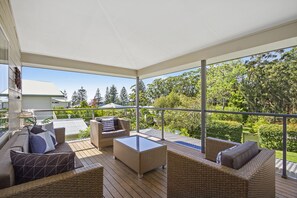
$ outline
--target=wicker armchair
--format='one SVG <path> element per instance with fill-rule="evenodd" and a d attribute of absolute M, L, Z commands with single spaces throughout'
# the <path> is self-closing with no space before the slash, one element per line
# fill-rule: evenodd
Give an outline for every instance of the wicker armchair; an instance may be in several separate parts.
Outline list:
<path fill-rule="evenodd" d="M 90 135 L 91 143 L 99 149 L 99 150 L 104 147 L 111 146 L 113 145 L 113 139 L 118 137 L 129 136 L 130 136 L 130 122 L 131 121 L 120 118 L 118 118 L 114 121 L 116 122 L 115 127 L 115 131 L 104 132 L 103 129 L 103 125 L 102 123 L 97 121 L 98 120 L 91 120 L 90 122 L 90 126 L 91 130 L 90 131 Z"/>
<path fill-rule="evenodd" d="M 275 156 L 274 151 L 263 149 L 250 161 L 238 170 L 223 166 L 216 163 L 210 160 L 214 160 L 217 153 L 236 144 L 231 142 L 220 140 L 213 138 L 206 138 L 206 159 L 201 157 L 190 157 L 180 151 L 168 151 L 168 165 L 167 172 L 168 176 L 167 185 L 167 194 L 169 198 L 176 197 L 247 197 L 275 197 Z"/>
<path fill-rule="evenodd" d="M 40 179 L 6 188 L 0 190 L 0 197 L 22 198 L 29 197 L 103 197 L 103 167 L 99 164 L 93 164 L 85 167 L 79 168 L 74 170 Z"/>

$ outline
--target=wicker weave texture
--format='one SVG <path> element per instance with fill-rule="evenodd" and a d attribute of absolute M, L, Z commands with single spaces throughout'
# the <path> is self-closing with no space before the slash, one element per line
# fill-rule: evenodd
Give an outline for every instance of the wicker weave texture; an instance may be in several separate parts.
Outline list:
<path fill-rule="evenodd" d="M 103 197 L 103 167 L 99 164 L 94 164 L 89 166 L 77 169 L 67 172 L 52 176 L 30 182 L 18 185 L 1 190 L 0 191 L 0 197 L 22 198 L 37 197 L 91 197 Z"/>
<path fill-rule="evenodd" d="M 263 149 L 258 155 L 240 169 L 236 170 L 220 165 L 206 159 L 198 157 L 196 158 L 190 158 L 180 153 L 177 153 L 173 151 L 168 151 L 167 186 L 167 194 L 169 198 L 176 197 L 180 197 L 184 198 L 191 197 L 268 197 L 275 197 L 275 173 L 274 169 L 275 163 L 274 159 L 275 159 L 274 151 Z M 207 149 L 212 149 L 212 147 L 207 147 Z"/>
<path fill-rule="evenodd" d="M 91 143 L 99 149 L 108 146 L 112 146 L 114 137 L 106 138 L 102 137 L 103 127 L 102 123 L 98 122 L 95 120 L 91 120 L 90 123 L 90 129 L 91 127 L 90 133 Z M 125 131 L 124 137 L 125 136 L 130 136 L 130 122 L 131 121 L 120 118 L 118 118 L 119 128 L 120 129 L 124 129 Z"/>

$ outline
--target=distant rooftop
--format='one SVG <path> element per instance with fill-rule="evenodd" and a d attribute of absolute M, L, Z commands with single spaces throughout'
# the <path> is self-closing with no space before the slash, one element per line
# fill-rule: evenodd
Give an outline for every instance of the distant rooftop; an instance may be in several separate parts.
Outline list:
<path fill-rule="evenodd" d="M 23 78 L 22 83 L 22 95 L 41 96 L 64 97 L 63 96 L 63 95 L 60 91 L 56 85 L 50 82 L 37 81 L 31 80 L 24 80 Z M 8 90 L 4 90 L 0 95 L 8 95 Z"/>

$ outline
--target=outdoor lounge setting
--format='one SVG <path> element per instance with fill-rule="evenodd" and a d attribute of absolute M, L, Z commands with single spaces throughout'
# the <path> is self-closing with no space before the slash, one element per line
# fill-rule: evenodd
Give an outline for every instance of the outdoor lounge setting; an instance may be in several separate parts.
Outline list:
<path fill-rule="evenodd" d="M 58 1 L 42 0 L 0 0 L 0 197 L 146 197 L 188 198 L 193 197 L 278 197 L 297 198 L 297 72 L 297 0 L 205 1 L 200 0 L 152 1 L 62 0 Z M 70 86 L 76 82 L 81 83 L 69 101 L 64 86 Z M 87 79 L 96 91 L 95 97 L 87 99 L 87 88 L 83 79 Z M 104 98 L 98 87 L 107 84 Z M 25 92 L 21 82 L 27 82 L 26 89 L 30 88 L 30 93 Z M 62 82 L 58 87 L 53 82 L 58 79 Z M 129 80 L 133 81 L 127 92 L 126 88 Z M 117 90 L 117 85 L 123 87 L 120 94 Z"/>

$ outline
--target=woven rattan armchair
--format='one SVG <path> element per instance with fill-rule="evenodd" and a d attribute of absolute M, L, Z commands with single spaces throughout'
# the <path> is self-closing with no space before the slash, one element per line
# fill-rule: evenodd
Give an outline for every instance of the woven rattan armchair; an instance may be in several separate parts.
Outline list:
<path fill-rule="evenodd" d="M 168 165 L 167 172 L 168 176 L 167 181 L 167 194 L 169 198 L 180 197 L 186 198 L 189 197 L 246 197 L 259 197 L 263 198 L 268 197 L 275 197 L 275 156 L 274 151 L 263 149 L 250 161 L 238 170 L 233 169 L 213 162 L 216 156 L 219 152 L 236 144 L 231 142 L 220 140 L 213 138 L 206 138 L 206 158 L 189 156 L 181 151 L 168 151 Z"/>
<path fill-rule="evenodd" d="M 131 121 L 120 118 L 116 118 L 115 121 L 115 131 L 111 131 L 105 132 L 103 130 L 103 125 L 99 120 L 99 122 L 96 120 L 91 120 L 90 122 L 90 126 L 91 130 L 90 131 L 90 135 L 91 143 L 99 149 L 99 150 L 104 147 L 111 146 L 113 145 L 113 139 L 116 138 L 130 135 L 130 122 Z"/>
<path fill-rule="evenodd" d="M 0 191 L 0 197 L 11 197 L 15 198 L 34 197 L 103 197 L 103 167 L 99 164 L 94 164 L 90 165 L 60 174 L 47 177 L 18 185 L 15 185 L 11 187 L 2 189 Z"/>

